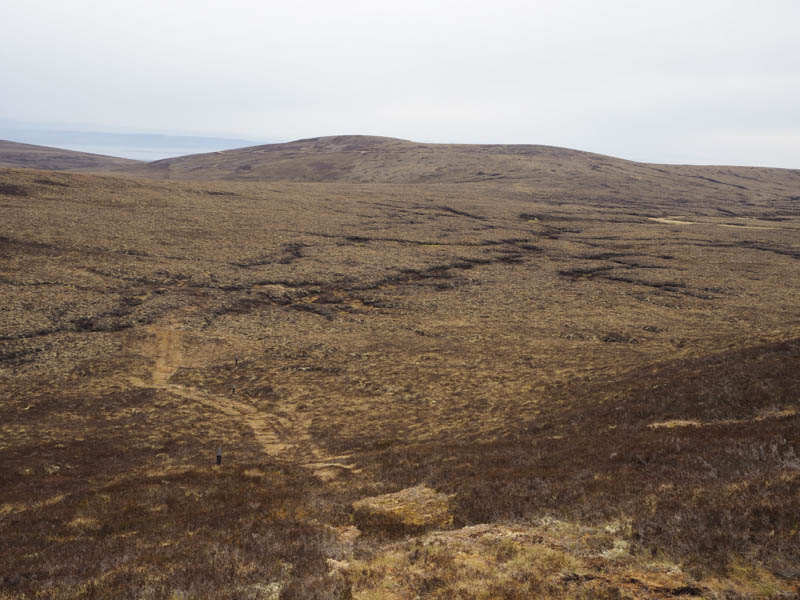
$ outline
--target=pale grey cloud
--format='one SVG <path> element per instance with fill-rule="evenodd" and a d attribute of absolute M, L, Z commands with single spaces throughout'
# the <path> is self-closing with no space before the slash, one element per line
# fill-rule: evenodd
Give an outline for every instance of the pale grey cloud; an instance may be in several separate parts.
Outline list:
<path fill-rule="evenodd" d="M 774 165 L 800 168 L 800 73 L 800 4 L 796 0 L 728 1 L 707 0 L 605 1 L 572 0 L 479 2 L 440 0 L 393 2 L 342 0 L 255 1 L 141 0 L 137 2 L 78 0 L 68 2 L 28 0 L 0 4 L 0 82 L 0 116 L 10 120 L 57 122 L 106 128 L 233 135 L 254 139 L 293 138 L 340 133 L 384 134 L 426 141 L 544 143 L 579 148 L 643 160 Z"/>

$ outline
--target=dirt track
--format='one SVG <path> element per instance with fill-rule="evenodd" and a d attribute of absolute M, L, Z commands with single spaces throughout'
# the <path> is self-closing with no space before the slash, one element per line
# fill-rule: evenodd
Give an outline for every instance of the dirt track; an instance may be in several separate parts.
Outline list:
<path fill-rule="evenodd" d="M 257 443 L 266 454 L 275 457 L 280 457 L 289 451 L 300 452 L 306 457 L 301 463 L 312 469 L 316 475 L 325 480 L 330 479 L 342 471 L 353 471 L 355 466 L 343 461 L 350 455 L 331 455 L 315 444 L 308 430 L 309 418 L 288 407 L 289 418 L 261 412 L 251 404 L 234 399 L 235 389 L 228 395 L 210 393 L 199 388 L 170 383 L 170 379 L 182 365 L 183 359 L 181 330 L 179 325 L 169 322 L 149 327 L 151 342 L 145 352 L 153 361 L 152 384 L 135 377 L 130 378 L 131 384 L 141 387 L 154 387 L 164 392 L 183 398 L 213 411 L 221 413 L 235 421 L 244 423 L 250 428 Z"/>

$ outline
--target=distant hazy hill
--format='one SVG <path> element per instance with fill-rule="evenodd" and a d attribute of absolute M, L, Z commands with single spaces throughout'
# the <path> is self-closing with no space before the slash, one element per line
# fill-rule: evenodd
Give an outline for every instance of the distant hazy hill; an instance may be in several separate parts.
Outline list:
<path fill-rule="evenodd" d="M 639 163 L 603 155 L 551 146 L 529 145 L 426 144 L 392 138 L 354 135 L 304 139 L 286 143 L 255 146 L 145 162 L 12 142 L 0 142 L 0 165 L 55 170 L 87 170 L 111 172 L 155 179 L 369 183 L 436 184 L 494 182 L 521 185 L 520 190 L 534 190 L 538 193 L 571 195 L 578 194 L 586 201 L 591 198 L 672 198 L 675 203 L 725 197 L 746 204 L 756 195 L 784 199 L 800 198 L 800 170 L 748 167 L 669 165 Z"/>
<path fill-rule="evenodd" d="M 124 169 L 128 173 L 154 178 L 190 180 L 427 183 L 452 183 L 494 181 L 520 181 L 561 187 L 577 185 L 600 190 L 610 187 L 617 189 L 622 185 L 667 183 L 670 188 L 682 180 L 682 187 L 710 186 L 742 190 L 769 181 L 770 186 L 783 179 L 794 189 L 800 181 L 800 171 L 746 167 L 656 165 L 634 162 L 603 155 L 549 146 L 530 145 L 425 144 L 392 138 L 353 135 L 304 139 L 286 143 L 256 146 L 204 154 L 197 154 L 133 165 Z"/>
<path fill-rule="evenodd" d="M 559 194 L 568 199 L 577 193 L 583 200 L 613 197 L 620 199 L 671 199 L 677 204 L 724 198 L 746 204 L 756 196 L 785 199 L 800 196 L 800 170 L 747 167 L 667 165 L 639 163 L 597 154 L 549 146 L 519 145 L 426 144 L 391 138 L 366 136 L 337 136 L 306 139 L 285 143 L 256 146 L 212 153 L 192 155 L 129 166 L 118 170 L 129 174 L 160 179 L 188 180 L 284 181 L 315 182 L 435 183 L 496 182 L 519 186 L 518 191 L 528 190 L 540 194 Z"/>
<path fill-rule="evenodd" d="M 139 161 L 114 157 L 55 148 L 0 140 L 0 166 L 28 168 L 46 170 L 98 170 L 136 165 Z"/>
<path fill-rule="evenodd" d="M 573 162 L 576 157 L 594 156 L 581 152 L 545 146 L 426 144 L 391 138 L 353 135 L 304 139 L 286 143 L 262 145 L 217 152 L 165 159 L 133 167 L 130 172 L 155 177 L 173 179 L 219 179 L 261 181 L 274 180 L 299 181 L 383 182 L 408 183 L 477 181 L 507 178 L 527 178 L 538 168 L 540 160 Z"/>

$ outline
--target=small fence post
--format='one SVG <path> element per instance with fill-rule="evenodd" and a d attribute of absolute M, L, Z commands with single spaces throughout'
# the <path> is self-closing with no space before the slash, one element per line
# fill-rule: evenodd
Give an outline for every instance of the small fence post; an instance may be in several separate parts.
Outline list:
<path fill-rule="evenodd" d="M 216 461 L 216 465 L 221 465 L 222 459 L 222 446 L 220 445 L 217 450 Z"/>

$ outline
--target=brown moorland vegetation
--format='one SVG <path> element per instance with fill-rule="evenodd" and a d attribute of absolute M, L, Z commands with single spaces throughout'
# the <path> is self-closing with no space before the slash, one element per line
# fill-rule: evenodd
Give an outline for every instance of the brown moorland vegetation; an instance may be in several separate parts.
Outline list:
<path fill-rule="evenodd" d="M 796 304 L 800 267 L 800 171 L 656 166 L 564 151 L 560 168 L 546 157 L 526 156 L 530 173 L 547 163 L 550 176 L 462 182 L 445 168 L 440 182 L 392 183 L 353 181 L 172 181 L 14 169 L 0 169 L 0 449 L 0 598 L 529 598 L 792 597 L 800 585 L 800 317 Z M 214 464 L 221 443 L 224 463 Z"/>

